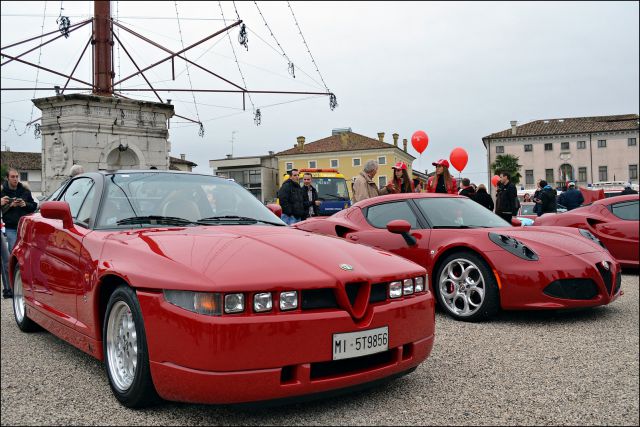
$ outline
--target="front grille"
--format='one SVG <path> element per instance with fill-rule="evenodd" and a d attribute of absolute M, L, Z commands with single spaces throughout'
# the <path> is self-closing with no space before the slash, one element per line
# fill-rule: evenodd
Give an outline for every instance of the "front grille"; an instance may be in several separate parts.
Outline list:
<path fill-rule="evenodd" d="M 546 295 L 557 298 L 566 299 L 588 300 L 598 296 L 598 286 L 592 279 L 560 279 L 549 284 L 543 291 Z"/>
<path fill-rule="evenodd" d="M 616 279 L 614 291 L 614 295 L 617 294 L 620 289 L 621 285 L 621 273 L 619 270 L 616 275 Z"/>
<path fill-rule="evenodd" d="M 380 367 L 389 364 L 393 359 L 393 355 L 394 349 L 370 355 L 335 361 L 312 363 L 311 366 L 310 379 L 313 380 L 361 372 Z"/>
<path fill-rule="evenodd" d="M 601 263 L 597 263 L 599 264 L 596 264 L 598 270 L 604 282 L 608 294 L 611 294 L 612 288 L 612 275 L 610 270 L 604 268 Z"/>
<path fill-rule="evenodd" d="M 307 310 L 333 308 L 338 308 L 337 302 L 333 288 L 323 288 L 321 289 L 302 290 L 301 295 L 301 310 Z M 378 283 L 372 285 L 370 294 L 369 303 L 375 303 L 385 301 L 387 297 L 387 283 Z M 350 302 L 353 306 L 355 302 L 359 288 L 364 283 L 352 283 L 346 285 L 346 291 Z"/>

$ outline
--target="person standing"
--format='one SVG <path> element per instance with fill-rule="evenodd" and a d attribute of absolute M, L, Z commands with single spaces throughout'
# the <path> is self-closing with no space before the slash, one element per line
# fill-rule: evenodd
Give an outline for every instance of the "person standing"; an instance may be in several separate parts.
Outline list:
<path fill-rule="evenodd" d="M 638 194 L 638 191 L 632 189 L 631 183 L 629 182 L 627 182 L 624 187 L 623 191 L 619 194 L 621 195 L 634 194 Z"/>
<path fill-rule="evenodd" d="M 390 193 L 386 186 L 380 190 L 373 179 L 377 173 L 378 169 L 378 162 L 374 160 L 368 160 L 363 169 L 356 178 L 353 185 L 354 202 L 358 202 L 372 197 Z"/>
<path fill-rule="evenodd" d="M 576 189 L 576 186 L 574 182 L 570 182 L 567 191 L 561 193 L 558 197 L 558 203 L 566 207 L 567 211 L 572 210 L 580 206 L 584 203 L 584 197 L 580 191 L 581 190 Z"/>
<path fill-rule="evenodd" d="M 461 184 L 462 188 L 460 190 L 458 194 L 473 199 L 475 194 L 475 190 L 473 186 L 471 186 L 470 180 L 467 178 L 463 178 L 461 182 Z"/>
<path fill-rule="evenodd" d="M 303 176 L 303 186 L 302 186 L 304 198 L 303 201 L 305 210 L 306 218 L 318 216 L 319 212 L 319 206 L 321 205 L 321 201 L 318 198 L 318 194 L 316 188 L 312 184 L 312 174 L 306 171 Z"/>
<path fill-rule="evenodd" d="M 486 187 L 483 183 L 477 186 L 477 190 L 473 198 L 473 200 L 480 204 L 489 210 L 493 212 L 494 208 L 494 203 L 492 198 L 490 194 L 488 194 Z"/>
<path fill-rule="evenodd" d="M 537 213 L 539 217 L 545 213 L 553 213 L 557 212 L 557 205 L 556 201 L 557 193 L 545 180 L 540 180 L 540 185 L 541 189 L 539 195 L 538 202 L 540 206 Z"/>
<path fill-rule="evenodd" d="M 32 213 L 36 210 L 37 205 L 33 199 L 31 193 L 19 180 L 19 174 L 17 170 L 13 168 L 9 168 L 6 175 L 7 179 L 2 187 L 1 194 L 1 203 L 3 215 L 3 220 L 5 223 L 5 232 L 7 239 L 9 252 L 11 252 L 16 243 L 18 222 L 22 216 Z"/>
<path fill-rule="evenodd" d="M 278 192 L 279 202 L 282 208 L 282 214 L 281 218 L 286 224 L 291 225 L 300 221 L 305 218 L 304 199 L 303 191 L 299 184 L 299 172 L 296 168 L 291 170 L 290 178 L 284 182 Z"/>
<path fill-rule="evenodd" d="M 510 174 L 506 172 L 501 172 L 497 190 L 495 208 L 495 213 L 510 224 L 516 207 L 517 190 L 514 184 L 510 182 Z"/>
<path fill-rule="evenodd" d="M 452 177 L 449 171 L 449 162 L 445 159 L 441 159 L 431 164 L 436 167 L 435 175 L 430 177 L 426 186 L 426 191 L 430 193 L 458 194 L 457 184 L 455 178 Z"/>
<path fill-rule="evenodd" d="M 393 175 L 393 180 L 386 186 L 389 194 L 406 193 L 413 193 L 415 190 L 414 184 L 409 177 L 406 163 L 402 162 L 397 162 L 392 168 L 394 172 Z"/>

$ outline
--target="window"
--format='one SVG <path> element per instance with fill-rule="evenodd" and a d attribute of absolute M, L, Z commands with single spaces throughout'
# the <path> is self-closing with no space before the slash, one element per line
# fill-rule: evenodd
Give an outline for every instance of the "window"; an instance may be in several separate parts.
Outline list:
<path fill-rule="evenodd" d="M 525 144 L 524 147 L 524 151 L 527 152 L 532 152 L 532 146 L 533 148 L 532 144 Z"/>
<path fill-rule="evenodd" d="M 607 166 L 599 166 L 599 181 L 608 181 L 608 179 Z"/>
<path fill-rule="evenodd" d="M 553 149 L 553 144 L 551 143 L 545 143 L 544 146 L 544 150 L 547 151 L 552 151 Z"/>
<path fill-rule="evenodd" d="M 586 141 L 577 141 L 577 149 L 585 149 L 586 147 Z"/>
<path fill-rule="evenodd" d="M 568 142 L 561 142 L 561 150 L 569 150 L 570 148 L 570 143 Z"/>
<path fill-rule="evenodd" d="M 229 178 L 233 180 L 241 185 L 244 185 L 245 183 L 244 171 L 229 171 Z"/>
<path fill-rule="evenodd" d="M 628 138 L 628 146 L 636 146 L 637 144 L 636 138 Z"/>
<path fill-rule="evenodd" d="M 338 159 L 331 159 L 330 162 L 330 167 L 333 168 L 337 168 L 339 167 L 339 163 Z"/>
<path fill-rule="evenodd" d="M 554 181 L 554 170 L 552 169 L 545 169 L 545 179 L 549 185 L 553 185 Z"/>
<path fill-rule="evenodd" d="M 381 165 L 386 165 L 386 156 L 382 156 L 378 157 L 378 164 Z"/>
<path fill-rule="evenodd" d="M 383 187 L 387 185 L 387 177 L 384 175 L 380 175 L 378 178 L 379 184 L 378 182 L 379 187 Z"/>
<path fill-rule="evenodd" d="M 622 202 L 611 205 L 611 211 L 615 216 L 624 220 L 637 221 L 639 220 L 639 203 L 636 199 L 631 201 Z"/>
<path fill-rule="evenodd" d="M 317 168 L 317 162 L 315 161 L 309 161 L 309 168 Z"/>
<path fill-rule="evenodd" d="M 606 148 L 607 146 L 607 141 L 605 140 L 598 140 L 598 148 Z"/>
<path fill-rule="evenodd" d="M 253 184 L 260 184 L 261 182 L 261 171 L 259 170 L 252 170 L 248 171 L 248 183 Z"/>
<path fill-rule="evenodd" d="M 629 165 L 629 180 L 637 180 L 638 178 L 638 165 L 636 164 L 631 164 L 633 165 Z"/>
<path fill-rule="evenodd" d="M 20 181 L 28 181 L 28 173 L 26 172 L 21 172 L 19 173 L 20 177 Z"/>
<path fill-rule="evenodd" d="M 285 170 L 287 173 L 293 169 L 293 162 L 289 162 L 285 163 Z"/>
<path fill-rule="evenodd" d="M 496 146 L 496 153 L 504 153 L 504 146 Z"/>
<path fill-rule="evenodd" d="M 361 159 L 359 158 L 353 158 L 352 160 L 352 164 L 354 167 L 358 167 L 361 166 Z"/>
<path fill-rule="evenodd" d="M 525 170 L 525 184 L 528 185 L 533 185 L 534 183 L 534 181 L 533 170 Z"/>
<path fill-rule="evenodd" d="M 94 193 L 90 191 L 93 186 L 93 181 L 88 178 L 83 178 L 75 180 L 71 183 L 61 198 L 62 201 L 66 201 L 69 205 L 73 219 L 78 219 L 79 214 L 85 200 L 86 198 L 89 205 L 92 202 Z M 92 197 L 87 197 L 90 193 Z"/>
<path fill-rule="evenodd" d="M 587 182 L 587 168 L 585 167 L 579 167 L 578 170 L 578 181 L 583 182 Z"/>
<path fill-rule="evenodd" d="M 369 223 L 374 227 L 384 229 L 389 221 L 401 219 L 405 220 L 411 224 L 411 228 L 413 229 L 418 227 L 418 222 L 415 215 L 409 206 L 405 201 L 397 202 L 375 205 L 368 208 L 366 216 Z"/>

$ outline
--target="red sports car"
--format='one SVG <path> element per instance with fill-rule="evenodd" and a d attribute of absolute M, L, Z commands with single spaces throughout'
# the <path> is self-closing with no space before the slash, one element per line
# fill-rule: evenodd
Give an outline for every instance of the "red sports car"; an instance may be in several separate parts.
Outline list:
<path fill-rule="evenodd" d="M 365 200 L 326 219 L 313 218 L 294 225 L 298 229 L 341 237 L 347 240 L 387 250 L 427 267 L 436 299 L 449 315 L 460 320 L 475 321 L 489 318 L 500 309 L 557 309 L 605 305 L 617 298 L 620 292 L 621 278 L 619 264 L 589 231 L 560 227 L 514 227 L 469 198 L 449 195 L 415 193 L 380 196 Z"/>
<path fill-rule="evenodd" d="M 425 268 L 383 251 L 289 228 L 245 189 L 233 182 L 214 176 L 160 171 L 123 171 L 116 173 L 88 173 L 75 178 L 63 187 L 54 200 L 42 203 L 39 213 L 20 219 L 18 242 L 10 258 L 14 314 L 19 328 L 26 332 L 40 326 L 104 362 L 113 393 L 124 406 L 144 406 L 157 398 L 202 403 L 235 403 L 288 398 L 360 387 L 410 372 L 430 354 L 434 338 L 434 300 L 425 283 Z"/>
<path fill-rule="evenodd" d="M 542 225 L 547 226 L 552 225 L 572 227 L 587 230 L 597 237 L 623 267 L 639 268 L 640 264 L 639 259 L 639 230 L 640 226 L 639 219 L 640 208 L 638 194 L 632 194 L 602 199 L 594 202 L 590 205 L 577 208 L 562 214 L 546 214 L 536 219 L 534 225 Z"/>

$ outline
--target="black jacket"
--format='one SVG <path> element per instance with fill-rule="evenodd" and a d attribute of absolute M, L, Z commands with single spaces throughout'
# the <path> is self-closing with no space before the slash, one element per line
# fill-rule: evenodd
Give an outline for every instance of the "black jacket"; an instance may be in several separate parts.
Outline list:
<path fill-rule="evenodd" d="M 512 215 L 516 207 L 517 190 L 514 184 L 509 182 L 505 185 L 499 183 L 496 196 L 496 208 L 495 212 L 498 214 L 505 214 Z"/>
<path fill-rule="evenodd" d="M 9 208 L 5 211 L 8 205 L 3 206 L 3 211 L 2 218 L 7 228 L 16 229 L 20 218 L 25 215 L 32 213 L 36 210 L 37 205 L 33 199 L 30 191 L 27 189 L 19 182 L 15 190 L 10 189 L 8 183 L 6 180 L 2 187 L 1 193 L 1 197 L 7 196 L 11 198 L 22 198 L 26 203 L 26 207 L 13 207 Z"/>
<path fill-rule="evenodd" d="M 282 185 L 278 193 L 279 202 L 282 208 L 283 214 L 301 219 L 306 217 L 304 205 L 304 196 L 303 191 L 299 184 L 288 178 Z"/>
<path fill-rule="evenodd" d="M 465 196 L 473 199 L 474 194 L 475 196 L 475 191 L 473 187 L 472 186 L 468 186 L 470 187 L 460 189 L 458 194 L 462 196 Z"/>
<path fill-rule="evenodd" d="M 579 190 L 574 188 L 575 189 L 570 189 L 564 192 L 558 196 L 557 202 L 565 207 L 569 210 L 575 209 L 584 203 L 584 198 L 582 194 Z"/>
<path fill-rule="evenodd" d="M 631 188 L 630 187 L 626 187 L 620 194 L 621 195 L 634 194 L 638 194 L 638 191 L 634 190 Z"/>
<path fill-rule="evenodd" d="M 319 207 L 315 203 L 318 199 L 318 194 L 316 188 L 312 185 L 310 186 L 312 191 L 312 199 L 310 202 L 308 195 L 308 191 L 306 186 L 302 185 L 301 187 L 303 195 L 303 204 L 305 212 L 305 216 L 303 218 L 309 218 L 309 207 L 313 207 L 314 216 L 318 216 L 319 212 Z"/>
<path fill-rule="evenodd" d="M 488 194 L 486 190 L 482 189 L 480 189 L 473 195 L 473 200 L 485 207 L 491 211 L 495 210 L 494 209 L 494 203 L 492 198 L 490 194 Z"/>
<path fill-rule="evenodd" d="M 556 204 L 557 191 L 549 186 L 542 189 L 539 196 L 541 201 L 541 207 L 539 215 L 546 213 L 553 213 L 557 212 L 557 202 Z"/>

